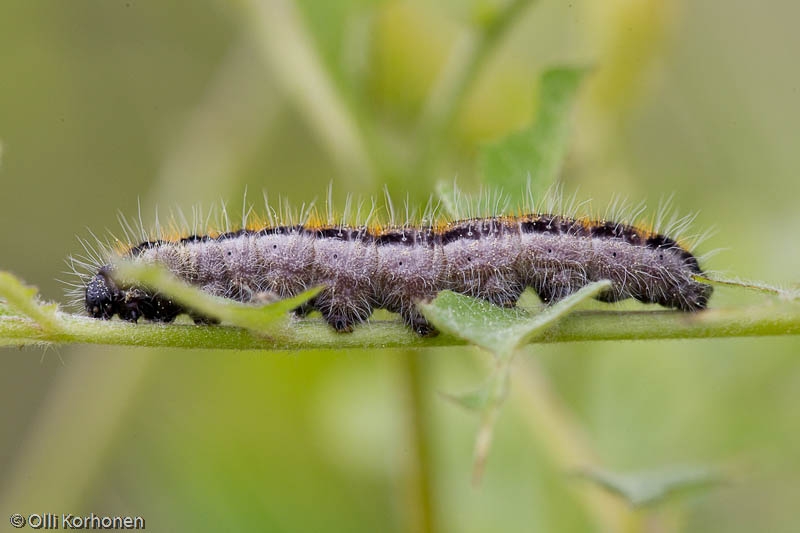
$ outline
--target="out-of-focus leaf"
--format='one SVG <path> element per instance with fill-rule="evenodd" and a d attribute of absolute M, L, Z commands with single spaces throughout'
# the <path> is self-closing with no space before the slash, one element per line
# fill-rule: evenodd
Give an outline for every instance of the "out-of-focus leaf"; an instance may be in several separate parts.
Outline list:
<path fill-rule="evenodd" d="M 712 469 L 701 466 L 681 466 L 654 471 L 635 472 L 626 474 L 600 470 L 590 470 L 579 472 L 579 475 L 620 496 L 635 506 L 645 506 L 658 504 L 668 499 L 679 497 L 692 492 L 708 489 L 726 482 L 720 473 Z"/>
<path fill-rule="evenodd" d="M 464 408 L 470 411 L 481 411 L 489 404 L 491 393 L 489 386 L 484 386 L 474 390 L 463 393 L 440 393 L 443 397 Z"/>
<path fill-rule="evenodd" d="M 486 383 L 474 390 L 463 393 L 440 393 L 447 399 L 468 410 L 473 411 L 481 412 L 494 405 L 498 405 L 502 403 L 507 395 L 509 384 L 509 370 L 510 366 L 507 361 L 497 367 Z"/>
<path fill-rule="evenodd" d="M 538 112 L 532 124 L 526 129 L 511 134 L 497 142 L 483 147 L 479 157 L 479 167 L 484 183 L 514 192 L 521 191 L 529 179 L 535 190 L 543 190 L 556 180 L 568 147 L 570 113 L 580 84 L 587 72 L 587 68 L 561 67 L 548 70 L 540 77 Z"/>

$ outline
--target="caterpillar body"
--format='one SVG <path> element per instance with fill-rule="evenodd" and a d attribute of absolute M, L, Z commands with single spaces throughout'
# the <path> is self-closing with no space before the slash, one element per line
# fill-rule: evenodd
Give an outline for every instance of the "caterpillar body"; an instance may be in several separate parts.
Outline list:
<path fill-rule="evenodd" d="M 113 278 L 112 256 L 161 265 L 186 282 L 212 294 L 245 302 L 290 297 L 316 285 L 325 287 L 316 297 L 296 311 L 302 315 L 316 309 L 337 332 L 349 332 L 379 308 L 399 313 L 406 324 L 422 336 L 435 332 L 417 308 L 418 303 L 435 297 L 441 290 L 450 290 L 506 307 L 514 306 L 525 289 L 530 286 L 546 304 L 560 300 L 593 281 L 610 280 L 613 286 L 595 298 L 608 303 L 630 298 L 688 312 L 705 309 L 713 288 L 694 279 L 703 272 L 695 255 L 673 238 L 640 225 L 588 217 L 540 213 L 466 218 L 439 223 L 391 225 L 330 223 L 323 224 L 308 215 L 299 223 L 281 223 L 269 214 L 270 222 L 250 224 L 237 231 L 201 235 L 195 234 L 147 240 L 113 253 L 94 250 L 91 260 L 78 261 L 87 272 L 78 286 L 88 315 L 106 320 L 116 315 L 127 321 L 148 320 L 169 322 L 185 312 L 201 323 L 210 320 L 147 288 L 122 284 Z"/>

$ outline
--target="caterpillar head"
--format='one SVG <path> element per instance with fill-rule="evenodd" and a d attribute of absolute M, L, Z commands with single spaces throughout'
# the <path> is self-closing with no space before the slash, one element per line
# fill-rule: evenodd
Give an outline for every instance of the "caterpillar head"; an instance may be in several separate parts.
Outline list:
<path fill-rule="evenodd" d="M 110 275 L 111 268 L 109 264 L 100 268 L 97 274 L 92 277 L 86 286 L 85 295 L 85 307 L 88 314 L 94 318 L 109 319 L 118 312 L 118 305 L 124 298 L 123 291 L 119 290 Z"/>
<path fill-rule="evenodd" d="M 142 317 L 152 321 L 171 322 L 179 314 L 185 310 L 170 299 L 136 286 L 127 286 L 120 288 L 112 277 L 113 265 L 105 265 L 88 281 L 85 292 L 85 308 L 90 317 L 108 320 L 117 315 L 124 320 L 135 322 Z"/>

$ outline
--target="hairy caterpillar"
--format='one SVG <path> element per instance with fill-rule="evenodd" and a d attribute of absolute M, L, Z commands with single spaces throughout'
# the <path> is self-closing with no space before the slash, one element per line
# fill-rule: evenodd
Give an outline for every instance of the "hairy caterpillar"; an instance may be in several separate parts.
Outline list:
<path fill-rule="evenodd" d="M 336 331 L 347 332 L 370 316 L 377 307 L 401 314 L 405 323 L 421 335 L 432 333 L 432 327 L 417 309 L 417 302 L 430 299 L 445 289 L 483 299 L 500 306 L 514 306 L 524 290 L 530 286 L 545 303 L 557 302 L 592 281 L 610 279 L 614 285 L 596 298 L 610 303 L 628 298 L 685 311 L 704 310 L 713 288 L 693 278 L 703 273 L 696 258 L 687 246 L 656 230 L 615 217 L 611 219 L 555 213 L 554 207 L 537 213 L 533 208 L 516 215 L 503 214 L 497 203 L 491 213 L 434 222 L 436 208 L 429 207 L 419 223 L 394 224 L 394 210 L 387 199 L 390 223 L 383 225 L 367 221 L 348 224 L 346 215 L 337 220 L 330 212 L 324 224 L 310 207 L 292 215 L 267 208 L 267 219 L 248 222 L 249 212 L 243 216 L 242 230 L 200 234 L 184 222 L 184 230 L 149 238 L 140 223 L 142 238 L 134 241 L 135 230 L 122 218 L 128 245 L 117 239 L 117 248 L 86 246 L 88 257 L 73 259 L 73 270 L 84 270 L 77 288 L 90 317 L 109 319 L 115 315 L 135 323 L 139 318 L 170 323 L 180 313 L 189 313 L 198 323 L 209 320 L 144 287 L 122 285 L 113 279 L 112 259 L 116 254 L 132 260 L 160 264 L 185 281 L 215 295 L 246 302 L 269 297 L 287 298 L 313 286 L 324 285 L 322 292 L 297 311 L 301 315 L 316 309 Z M 673 229 L 691 222 L 687 217 L 678 220 Z"/>

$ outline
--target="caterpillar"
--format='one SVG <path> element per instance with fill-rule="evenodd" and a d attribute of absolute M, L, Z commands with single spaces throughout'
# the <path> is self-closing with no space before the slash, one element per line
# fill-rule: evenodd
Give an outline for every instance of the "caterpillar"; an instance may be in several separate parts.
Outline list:
<path fill-rule="evenodd" d="M 694 279 L 703 273 L 690 247 L 652 227 L 628 221 L 639 214 L 627 218 L 580 216 L 572 212 L 558 214 L 554 206 L 540 212 L 523 208 L 516 214 L 505 214 L 498 203 L 481 216 L 436 220 L 437 207 L 429 207 L 417 224 L 407 215 L 405 223 L 396 224 L 391 200 L 387 200 L 388 224 L 371 221 L 375 206 L 363 222 L 347 223 L 348 216 L 334 217 L 330 211 L 324 223 L 311 206 L 297 212 L 267 208 L 266 218 L 255 219 L 245 212 L 241 229 L 227 231 L 197 233 L 197 212 L 193 231 L 184 220 L 183 229 L 148 237 L 140 221 L 137 231 L 121 217 L 126 239 L 97 246 L 83 244 L 88 255 L 72 259 L 73 269 L 82 278 L 76 287 L 88 316 L 100 319 L 121 318 L 135 323 L 139 318 L 166 323 L 186 312 L 198 323 L 212 321 L 145 287 L 122 283 L 114 279 L 114 257 L 161 265 L 184 281 L 212 294 L 244 302 L 290 297 L 317 285 L 325 288 L 295 313 L 302 316 L 316 309 L 337 332 L 350 332 L 379 308 L 398 313 L 407 325 L 422 336 L 436 333 L 416 306 L 444 289 L 479 298 L 503 307 L 514 307 L 524 290 L 530 286 L 546 305 L 560 300 L 594 280 L 611 280 L 612 286 L 595 298 L 606 303 L 630 298 L 688 312 L 705 309 L 713 288 Z M 691 219 L 684 216 L 671 226 L 684 229 Z M 141 231 L 142 239 L 132 238 Z"/>

